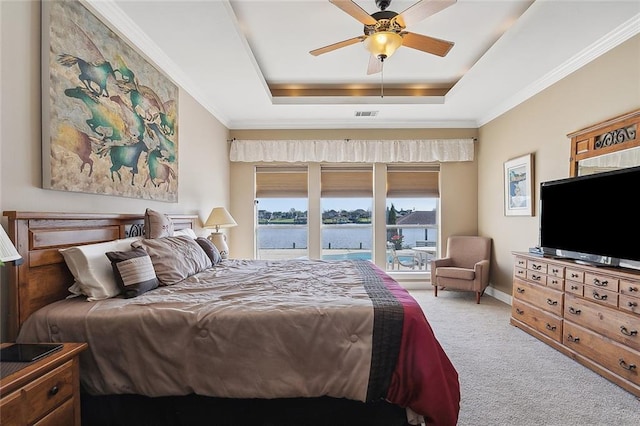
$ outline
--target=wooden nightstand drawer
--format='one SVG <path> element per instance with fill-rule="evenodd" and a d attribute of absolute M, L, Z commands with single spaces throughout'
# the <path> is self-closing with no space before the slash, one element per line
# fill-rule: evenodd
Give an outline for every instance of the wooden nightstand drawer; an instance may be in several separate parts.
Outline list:
<path fill-rule="evenodd" d="M 640 298 L 640 283 L 632 281 L 622 280 L 620 282 L 619 293 L 629 296 L 634 297 Z"/>
<path fill-rule="evenodd" d="M 66 401 L 61 405 L 38 422 L 33 425 L 35 426 L 51 426 L 70 425 L 74 424 L 74 400 L 73 398 Z"/>
<path fill-rule="evenodd" d="M 18 392 L 16 392 L 1 400 L 0 405 L 0 424 L 3 426 L 17 426 L 22 424 L 22 415 L 21 410 L 22 406 L 21 401 L 21 394 Z"/>
<path fill-rule="evenodd" d="M 79 425 L 81 420 L 80 410 L 79 355 L 87 347 L 87 343 L 63 343 L 61 349 L 32 362 L 26 363 L 14 372 L 2 377 L 0 381 L 0 422 L 2 426 L 8 425 L 67 426 Z M 3 348 L 12 344 L 2 343 Z"/>
<path fill-rule="evenodd" d="M 544 274 L 536 271 L 528 270 L 527 273 L 527 279 L 538 284 L 545 286 L 547 285 L 547 276 Z"/>
<path fill-rule="evenodd" d="M 25 387 L 24 393 L 29 409 L 27 417 L 29 423 L 32 423 L 73 395 L 73 375 L 72 362 L 69 361 Z"/>

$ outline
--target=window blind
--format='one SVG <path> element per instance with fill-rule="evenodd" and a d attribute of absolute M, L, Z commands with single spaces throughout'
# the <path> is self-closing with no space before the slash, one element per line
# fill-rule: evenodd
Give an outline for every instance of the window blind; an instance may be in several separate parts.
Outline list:
<path fill-rule="evenodd" d="M 255 174 L 256 184 L 256 198 L 306 198 L 308 194 L 308 176 L 306 167 L 290 168 L 272 168 L 258 167 Z"/>
<path fill-rule="evenodd" d="M 359 169 L 355 168 L 344 169 L 338 168 L 329 168 L 323 167 L 321 170 L 321 197 L 325 198 L 358 197 L 373 197 L 373 172 L 371 168 L 363 168 Z"/>
<path fill-rule="evenodd" d="M 439 197 L 439 165 L 434 165 L 428 167 L 414 168 L 388 167 L 387 172 L 387 198 L 393 198 L 420 197 Z"/>

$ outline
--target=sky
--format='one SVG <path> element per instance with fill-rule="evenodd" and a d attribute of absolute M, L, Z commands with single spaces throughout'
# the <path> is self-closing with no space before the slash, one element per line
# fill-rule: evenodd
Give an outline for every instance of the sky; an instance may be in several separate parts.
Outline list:
<path fill-rule="evenodd" d="M 261 210 L 273 211 L 288 211 L 292 208 L 301 211 L 307 211 L 307 200 L 302 198 L 263 198 L 259 200 L 258 208 Z M 372 200 L 368 198 L 324 198 L 321 205 L 323 210 L 345 210 L 349 211 L 361 208 L 365 210 L 372 210 Z M 436 199 L 422 198 L 396 198 L 387 200 L 387 205 L 393 203 L 396 210 L 406 210 L 429 211 L 435 209 L 436 205 Z"/>

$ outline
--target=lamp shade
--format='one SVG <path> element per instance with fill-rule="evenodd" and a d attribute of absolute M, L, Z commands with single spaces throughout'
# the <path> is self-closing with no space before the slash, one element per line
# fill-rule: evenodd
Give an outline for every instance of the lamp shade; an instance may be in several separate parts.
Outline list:
<path fill-rule="evenodd" d="M 233 218 L 229 213 L 224 207 L 215 207 L 211 212 L 208 218 L 202 227 L 207 228 L 215 228 L 217 232 L 220 228 L 237 226 L 237 224 Z"/>
<path fill-rule="evenodd" d="M 21 259 L 20 255 L 6 233 L 4 228 L 0 227 L 0 262 L 4 262 L 13 261 Z"/>
<path fill-rule="evenodd" d="M 366 48 L 376 57 L 385 59 L 391 56 L 402 44 L 402 36 L 394 32 L 388 31 L 380 31 L 369 36 L 364 43 Z"/>

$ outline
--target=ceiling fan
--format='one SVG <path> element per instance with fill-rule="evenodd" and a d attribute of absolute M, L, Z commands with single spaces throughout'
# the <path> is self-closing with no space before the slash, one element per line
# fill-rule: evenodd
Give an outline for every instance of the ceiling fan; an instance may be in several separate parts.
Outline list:
<path fill-rule="evenodd" d="M 414 33 L 404 30 L 408 26 L 414 24 L 454 4 L 457 0 L 420 0 L 400 13 L 387 10 L 392 0 L 375 0 L 376 5 L 381 10 L 370 15 L 352 0 L 328 0 L 333 4 L 364 24 L 364 34 L 310 51 L 309 54 L 316 56 L 336 50 L 356 43 L 363 42 L 371 54 L 366 74 L 374 74 L 382 71 L 383 62 L 395 52 L 398 47 L 405 46 L 428 53 L 444 57 L 455 44 L 452 42 Z"/>

